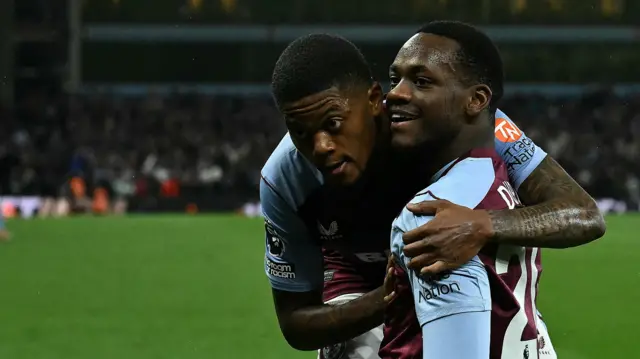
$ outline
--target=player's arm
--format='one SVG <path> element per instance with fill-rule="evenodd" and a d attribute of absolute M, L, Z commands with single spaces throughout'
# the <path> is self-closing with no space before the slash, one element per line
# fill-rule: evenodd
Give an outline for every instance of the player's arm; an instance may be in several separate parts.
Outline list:
<path fill-rule="evenodd" d="M 531 247 L 564 248 L 581 245 L 597 239 L 604 235 L 606 228 L 604 219 L 595 202 L 583 188 L 554 160 L 547 155 L 524 181 L 517 191 L 522 201 L 527 207 L 509 211 L 494 211 L 490 212 L 492 230 L 491 242 Z"/>
<path fill-rule="evenodd" d="M 307 231 L 302 221 L 283 197 L 278 194 L 277 190 L 263 179 L 260 185 L 261 203 L 266 222 L 266 241 L 265 270 L 271 283 L 275 307 L 280 327 L 285 338 L 292 347 L 299 350 L 314 350 L 348 340 L 368 331 L 382 323 L 384 308 L 384 290 L 381 288 L 352 301 L 341 305 L 324 305 L 322 299 L 323 277 L 323 260 L 321 248 L 309 238 Z"/>
<path fill-rule="evenodd" d="M 605 231 L 605 222 L 595 202 L 583 188 L 568 175 L 558 163 L 549 156 L 520 130 L 505 114 L 498 110 L 496 114 L 496 149 L 507 165 L 511 183 L 515 186 L 522 202 L 529 207 L 508 211 L 495 211 L 490 213 L 491 225 L 490 242 L 532 247 L 563 248 L 585 244 L 602 236 Z M 514 134 L 509 138 L 509 133 Z"/>
<path fill-rule="evenodd" d="M 379 288 L 345 304 L 337 305 L 327 305 L 322 303 L 322 291 L 295 293 L 273 289 L 274 301 L 281 329 L 288 343 L 294 348 L 300 350 L 315 350 L 352 339 L 378 326 L 383 321 L 384 301 L 384 294 L 383 289 Z"/>
<path fill-rule="evenodd" d="M 446 201 L 432 201 L 414 205 L 409 209 L 416 214 L 437 215 L 432 222 L 405 234 L 404 238 L 407 248 L 425 254 L 412 262 L 412 267 L 428 266 L 434 258 L 451 264 L 463 262 L 472 253 L 488 243 L 508 244 L 530 247 L 563 248 L 585 244 L 602 236 L 606 229 L 605 222 L 594 201 L 558 164 L 511 122 L 505 114 L 498 110 L 496 130 L 496 149 L 507 166 L 510 180 L 525 204 L 530 207 L 499 211 L 470 210 Z"/>
<path fill-rule="evenodd" d="M 491 336 L 491 295 L 487 273 L 482 263 L 472 261 L 457 269 L 453 270 L 442 276 L 436 276 L 426 279 L 407 267 L 409 261 L 403 250 L 404 244 L 402 238 L 403 233 L 430 222 L 434 217 L 415 215 L 405 210 L 394 223 L 391 246 L 392 252 L 397 264 L 409 278 L 417 317 L 422 329 L 423 347 L 429 349 L 423 351 L 423 359 L 459 358 L 480 359 L 489 359 Z M 458 195 L 453 201 L 461 205 L 473 206 L 477 199 Z M 434 199 L 426 194 L 420 201 Z M 473 185 L 474 189 L 482 191 L 481 186 Z M 487 184 L 483 187 L 490 187 L 490 179 Z"/>

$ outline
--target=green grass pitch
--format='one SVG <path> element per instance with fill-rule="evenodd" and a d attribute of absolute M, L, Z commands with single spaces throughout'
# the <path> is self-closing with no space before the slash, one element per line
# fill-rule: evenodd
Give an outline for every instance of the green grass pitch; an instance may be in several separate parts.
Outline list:
<path fill-rule="evenodd" d="M 8 221 L 14 240 L 0 245 L 0 359 L 160 359 L 231 358 L 249 359 L 314 358 L 314 353 L 296 352 L 288 347 L 277 327 L 268 284 L 263 271 L 263 226 L 261 220 L 226 216 L 133 216 L 122 218 L 85 218 Z M 605 238 L 584 247 L 562 251 L 546 250 L 543 255 L 544 269 L 538 303 L 548 325 L 560 359 L 632 358 L 637 356 L 640 314 L 640 216 L 608 217 L 608 232 Z"/>

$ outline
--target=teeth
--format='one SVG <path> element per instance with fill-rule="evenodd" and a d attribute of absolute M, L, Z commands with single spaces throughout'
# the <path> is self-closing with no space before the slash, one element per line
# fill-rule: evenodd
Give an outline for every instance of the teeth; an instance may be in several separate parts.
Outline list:
<path fill-rule="evenodd" d="M 400 122 L 405 121 L 410 119 L 402 115 L 397 114 L 393 114 L 391 117 L 391 120 L 395 122 Z"/>

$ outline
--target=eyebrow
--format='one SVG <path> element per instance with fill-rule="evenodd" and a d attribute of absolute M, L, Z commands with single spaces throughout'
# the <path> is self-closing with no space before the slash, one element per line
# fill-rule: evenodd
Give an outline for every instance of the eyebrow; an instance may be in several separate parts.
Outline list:
<path fill-rule="evenodd" d="M 311 111 L 316 110 L 322 106 L 314 106 L 304 110 L 293 111 L 285 114 L 284 113 L 285 121 L 289 123 L 299 123 L 301 122 L 291 117 L 291 114 L 301 114 L 303 115 Z M 343 109 L 334 102 L 329 105 L 322 113 L 320 116 L 323 122 L 326 119 L 327 115 L 333 111 L 340 111 Z M 326 102 L 321 105 L 326 106 Z"/>
<path fill-rule="evenodd" d="M 316 110 L 325 106 L 333 99 L 329 97 L 320 101 L 309 104 L 305 106 L 291 109 L 286 109 L 282 111 L 285 116 L 289 115 L 304 114 Z M 329 108 L 336 107 L 333 102 Z"/>
<path fill-rule="evenodd" d="M 427 67 L 421 64 L 411 64 L 407 66 L 406 67 L 408 71 L 409 72 L 414 73 L 424 71 L 429 71 Z M 396 72 L 400 69 L 398 65 L 394 65 L 392 64 L 389 69 L 390 72 Z"/>

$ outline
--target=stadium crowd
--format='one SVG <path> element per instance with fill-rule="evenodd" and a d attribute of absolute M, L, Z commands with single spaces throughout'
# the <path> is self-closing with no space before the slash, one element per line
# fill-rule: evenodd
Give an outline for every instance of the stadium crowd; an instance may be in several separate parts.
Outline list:
<path fill-rule="evenodd" d="M 113 198 L 126 199 L 144 196 L 178 196 L 182 187 L 201 188 L 209 195 L 221 196 L 233 193 L 238 206 L 256 200 L 260 168 L 283 135 L 285 129 L 270 97 L 215 97 L 200 95 L 163 96 L 151 94 L 144 99 L 113 96 L 53 97 L 34 95 L 26 98 L 12 111 L 0 109 L 0 183 L 0 195 L 36 195 L 46 197 L 69 197 L 79 191 L 71 181 L 81 179 L 89 192 L 98 187 L 107 189 Z M 531 137 L 563 165 L 566 170 L 596 198 L 610 198 L 623 201 L 631 208 L 638 209 L 640 197 L 640 97 L 618 97 L 608 93 L 596 93 L 577 99 L 536 97 L 529 95 L 507 97 L 500 107 Z"/>

